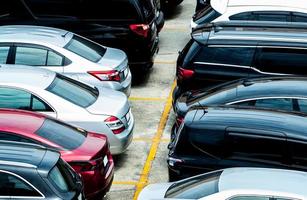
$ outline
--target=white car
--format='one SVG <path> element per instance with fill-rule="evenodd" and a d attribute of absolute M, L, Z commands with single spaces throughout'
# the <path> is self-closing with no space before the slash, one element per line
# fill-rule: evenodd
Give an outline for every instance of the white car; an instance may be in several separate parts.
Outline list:
<path fill-rule="evenodd" d="M 85 38 L 68 31 L 54 28 L 37 26 L 21 26 L 15 25 L 13 26 L 0 26 L 0 64 L 6 64 L 27 65 L 45 68 L 63 74 L 77 80 L 96 86 L 102 86 L 124 92 L 128 97 L 130 94 L 132 77 L 128 65 L 127 55 L 121 50 L 102 46 Z"/>
<path fill-rule="evenodd" d="M 307 22 L 307 4 L 305 0 L 211 0 L 203 9 L 196 13 L 194 15 L 191 21 L 191 26 L 192 30 L 198 26 L 206 23 L 222 21 L 237 20 L 277 21 L 296 22 Z"/>
<path fill-rule="evenodd" d="M 49 70 L 39 68 L 37 69 L 27 66 L 9 66 L 1 65 L 0 70 L 0 108 L 7 108 L 28 110 L 42 113 L 66 122 L 80 128 L 93 132 L 105 134 L 110 142 L 110 149 L 112 154 L 119 154 L 125 151 L 131 142 L 133 135 L 134 120 L 127 97 L 124 93 L 102 87 L 93 87 Z"/>
<path fill-rule="evenodd" d="M 203 200 L 307 200 L 307 192 L 306 188 L 307 182 L 307 173 L 298 171 L 263 168 L 245 168 L 230 168 L 212 172 L 190 178 L 176 182 L 170 183 L 149 185 L 143 189 L 138 198 L 138 200 L 147 200 L 178 199 L 182 200 L 186 199 Z"/>

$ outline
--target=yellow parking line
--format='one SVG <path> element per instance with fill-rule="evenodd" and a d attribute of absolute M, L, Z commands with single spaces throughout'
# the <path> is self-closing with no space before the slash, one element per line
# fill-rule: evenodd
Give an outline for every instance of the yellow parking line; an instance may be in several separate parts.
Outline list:
<path fill-rule="evenodd" d="M 129 97 L 129 100 L 132 101 L 165 101 L 168 99 L 164 98 L 149 97 Z"/>
<path fill-rule="evenodd" d="M 157 131 L 153 139 L 153 143 L 152 144 L 147 158 L 143 169 L 139 180 L 137 186 L 136 184 L 136 189 L 133 200 L 137 200 L 137 198 L 141 191 L 146 185 L 148 183 L 148 179 L 152 165 L 152 163 L 156 155 L 163 133 L 165 127 L 167 122 L 168 118 L 172 105 L 172 92 L 176 86 L 176 82 L 174 81 L 173 85 L 172 83 L 172 88 L 165 105 L 164 110 L 161 117 Z"/>
<path fill-rule="evenodd" d="M 153 62 L 156 64 L 176 64 L 176 61 L 166 61 L 158 60 Z"/>
<path fill-rule="evenodd" d="M 138 142 L 154 142 L 154 138 L 145 138 L 139 137 L 137 138 L 133 138 L 133 141 Z M 169 143 L 170 141 L 170 139 L 164 138 L 165 139 L 160 139 L 160 142 Z"/>
<path fill-rule="evenodd" d="M 138 182 L 134 181 L 113 181 L 112 184 L 115 185 L 137 185 Z"/>

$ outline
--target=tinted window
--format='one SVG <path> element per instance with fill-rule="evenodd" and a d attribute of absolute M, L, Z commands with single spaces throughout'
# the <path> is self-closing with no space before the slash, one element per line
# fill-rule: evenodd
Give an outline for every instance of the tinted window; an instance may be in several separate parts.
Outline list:
<path fill-rule="evenodd" d="M 0 132 L 0 140 L 16 141 L 18 142 L 33 143 L 34 143 L 34 141 L 21 137 L 12 133 Z"/>
<path fill-rule="evenodd" d="M 45 65 L 50 66 L 62 66 L 63 61 L 63 57 L 60 55 L 52 51 L 48 51 L 47 64 Z"/>
<path fill-rule="evenodd" d="M 6 46 L 0 46 L 0 64 L 6 64 L 9 51 L 10 47 Z"/>
<path fill-rule="evenodd" d="M 166 193 L 165 198 L 186 199 L 197 199 L 205 197 L 218 192 L 218 184 L 219 178 L 222 172 L 223 171 L 218 171 L 210 173 L 203 175 L 197 176 L 187 180 L 181 181 L 175 183 L 168 189 Z"/>
<path fill-rule="evenodd" d="M 15 64 L 29 65 L 36 66 L 44 66 L 46 65 L 47 57 L 47 50 L 43 49 L 28 47 L 17 47 L 16 49 L 16 53 Z"/>
<path fill-rule="evenodd" d="M 307 50 L 302 49 L 270 48 L 262 48 L 262 52 L 257 56 L 256 63 L 256 67 L 260 70 L 264 72 L 276 73 L 289 74 L 307 74 L 307 60 L 306 58 L 307 54 Z"/>
<path fill-rule="evenodd" d="M 73 150 L 77 148 L 82 145 L 86 138 L 87 134 L 86 132 L 80 129 L 75 128 L 67 124 L 65 124 L 61 122 L 52 120 L 53 119 L 45 119 L 45 120 L 43 124 L 36 132 L 36 134 L 68 150 Z"/>
<path fill-rule="evenodd" d="M 301 166 L 306 166 L 307 164 L 307 151 L 306 153 L 307 143 L 305 141 L 295 140 L 289 139 L 288 142 L 289 146 L 291 149 L 292 153 L 292 157 L 294 164 L 294 165 Z"/>
<path fill-rule="evenodd" d="M 307 113 L 307 99 L 299 99 L 297 100 L 298 102 L 299 110 L 300 112 L 304 112 Z"/>
<path fill-rule="evenodd" d="M 291 16 L 289 12 L 276 12 L 268 11 L 266 12 L 255 12 L 253 13 L 257 14 L 259 22 L 260 21 L 280 21 L 285 22 L 290 21 L 290 16 Z"/>
<path fill-rule="evenodd" d="M 291 111 L 293 110 L 293 106 L 292 99 L 287 99 L 279 98 L 277 99 L 262 99 L 256 100 L 255 106 L 258 107 L 264 108 L 277 109 L 289 111 Z"/>
<path fill-rule="evenodd" d="M 243 12 L 245 13 L 241 13 L 233 15 L 228 18 L 231 20 L 256 20 L 256 18 L 254 14 L 252 13 L 254 12 Z"/>
<path fill-rule="evenodd" d="M 82 107 L 87 107 L 94 103 L 96 100 L 98 96 L 98 91 L 82 83 L 57 74 L 57 75 L 52 83 L 52 84 L 46 89 L 52 93 L 57 95 L 67 100 L 72 103 L 73 103 Z"/>
<path fill-rule="evenodd" d="M 231 200 L 270 200 L 270 198 L 268 197 L 254 196 L 239 196 L 237 197 L 233 197 L 229 199 Z"/>
<path fill-rule="evenodd" d="M 5 172 L 0 172 L 0 196 L 17 196 L 36 197 L 41 197 L 41 195 L 33 188 L 27 183 L 17 177 L 10 174 L 4 173 Z"/>
<path fill-rule="evenodd" d="M 70 42 L 65 46 L 65 48 L 71 51 L 84 58 L 93 62 L 97 62 L 101 59 L 104 54 L 106 50 L 105 48 L 91 41 L 78 36 L 74 35 Z"/>
<path fill-rule="evenodd" d="M 307 22 L 307 15 L 303 13 L 293 13 L 292 18 L 292 22 Z"/>
<path fill-rule="evenodd" d="M 6 108 L 19 109 L 37 111 L 52 111 L 52 110 L 47 104 L 40 100 L 32 94 L 22 90 L 10 88 L 0 88 L 0 108 Z"/>
<path fill-rule="evenodd" d="M 254 48 L 243 48 L 237 47 L 239 48 L 231 47 L 204 47 L 200 52 L 197 57 L 199 61 L 211 63 L 225 64 L 236 65 L 246 66 L 250 66 L 255 50 Z"/>
<path fill-rule="evenodd" d="M 66 181 L 60 171 L 58 167 L 54 167 L 49 174 L 49 178 L 61 191 L 65 192 L 69 191 L 68 184 L 67 185 Z"/>

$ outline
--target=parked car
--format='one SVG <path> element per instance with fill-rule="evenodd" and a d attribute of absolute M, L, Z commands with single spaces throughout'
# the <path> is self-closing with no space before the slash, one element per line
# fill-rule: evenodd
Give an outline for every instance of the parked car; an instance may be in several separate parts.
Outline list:
<path fill-rule="evenodd" d="M 123 50 L 127 53 L 130 67 L 135 69 L 142 68 L 150 68 L 153 64 L 153 59 L 158 50 L 158 40 L 157 29 L 155 21 L 156 12 L 150 0 L 111 0 L 107 1 L 95 0 L 80 0 L 76 1 L 66 0 L 5 0 L 1 9 L 0 22 L 3 25 L 35 25 L 55 27 L 67 30 L 83 36 L 100 44 Z"/>
<path fill-rule="evenodd" d="M 126 54 L 121 50 L 105 47 L 73 33 L 64 30 L 46 27 L 34 26 L 0 26 L 0 64 L 13 64 L 28 65 L 45 68 L 63 74 L 77 80 L 96 86 L 102 86 L 121 91 L 125 93 L 129 97 L 131 88 L 131 73 L 128 66 L 128 60 Z"/>
<path fill-rule="evenodd" d="M 205 8 L 206 8 L 207 5 L 211 3 L 209 2 L 212 0 L 196 0 L 196 3 L 195 14 Z"/>
<path fill-rule="evenodd" d="M 60 158 L 60 154 L 53 150 L 47 149 L 42 146 L 24 143 L 14 142 L 10 142 L 0 141 L 0 195 L 2 200 L 15 199 L 25 200 L 28 199 L 64 200 L 84 200 L 83 189 L 83 184 L 79 175 L 64 161 Z"/>
<path fill-rule="evenodd" d="M 283 200 L 306 199 L 307 194 L 305 188 L 307 181 L 307 173 L 298 171 L 276 169 L 260 168 L 252 168 L 243 167 L 239 168 L 231 168 L 215 171 L 172 183 L 152 184 L 145 187 L 138 198 L 138 200 L 169 199 L 167 200 L 176 199 L 219 200 Z"/>
<path fill-rule="evenodd" d="M 174 99 L 177 99 L 179 95 L 186 91 L 212 87 L 218 84 L 233 80 L 250 77 L 272 76 L 276 76 L 292 74 L 306 76 L 307 74 L 307 63 L 305 58 L 307 54 L 307 44 L 305 39 L 307 35 L 306 27 L 306 23 L 291 23 L 291 24 L 279 22 L 261 22 L 251 21 L 247 22 L 239 21 L 230 21 L 210 24 L 195 30 L 192 35 L 192 38 L 183 50 L 179 55 L 177 61 L 177 87 L 174 92 Z"/>
<path fill-rule="evenodd" d="M 294 113 L 283 111 L 277 111 L 269 109 L 232 106 L 221 106 L 208 108 L 198 107 L 190 110 L 186 115 L 184 121 L 178 130 L 175 140 L 169 144 L 169 155 L 168 159 L 169 175 L 170 180 L 176 180 L 189 177 L 198 174 L 214 170 L 231 167 L 259 167 L 280 168 L 293 169 L 303 171 L 307 171 L 306 155 L 305 151 L 307 139 L 307 115 L 303 113 Z"/>
<path fill-rule="evenodd" d="M 189 109 L 194 106 L 230 105 L 236 105 L 260 107 L 282 110 L 302 112 L 307 114 L 307 78 L 294 76 L 283 77 L 271 77 L 236 80 L 229 83 L 225 83 L 209 89 L 192 92 L 187 92 L 181 95 L 176 102 L 173 102 L 173 106 L 176 116 L 175 129 L 179 127 Z"/>
<path fill-rule="evenodd" d="M 163 27 L 165 22 L 164 15 L 164 14 L 161 8 L 161 1 L 159 0 L 152 0 L 152 2 L 156 10 L 156 20 L 155 20 L 157 25 L 157 29 L 159 33 L 161 31 Z"/>
<path fill-rule="evenodd" d="M 84 182 L 84 191 L 87 199 L 101 199 L 109 190 L 112 183 L 114 171 L 114 163 L 108 147 L 108 142 L 106 136 L 100 134 L 88 132 L 82 129 L 71 126 L 65 123 L 38 113 L 29 112 L 27 111 L 0 109 L 0 140 L 32 143 L 45 146 L 56 150 L 60 152 L 62 159 L 69 163 L 76 172 L 80 173 Z"/>
<path fill-rule="evenodd" d="M 284 0 L 284 1 L 275 0 L 265 1 L 241 0 L 211 0 L 208 2 L 200 3 L 199 7 L 204 7 L 193 15 L 191 22 L 191 29 L 195 28 L 199 25 L 201 25 L 212 22 L 224 21 L 235 20 L 244 20 L 267 21 L 297 22 L 307 22 L 307 7 L 304 1 L 300 0 L 288 1 Z M 204 0 L 197 0 L 202 1 Z"/>
<path fill-rule="evenodd" d="M 119 154 L 125 151 L 131 142 L 133 136 L 134 118 L 131 112 L 129 103 L 126 96 L 121 92 L 116 91 L 101 87 L 93 87 L 48 70 L 44 69 L 24 66 L 8 66 L 2 65 L 0 69 L 0 108 L 6 108 L 19 109 L 40 112 L 63 121 L 72 125 L 85 129 L 86 131 L 105 134 L 110 142 L 110 149 L 112 154 Z"/>

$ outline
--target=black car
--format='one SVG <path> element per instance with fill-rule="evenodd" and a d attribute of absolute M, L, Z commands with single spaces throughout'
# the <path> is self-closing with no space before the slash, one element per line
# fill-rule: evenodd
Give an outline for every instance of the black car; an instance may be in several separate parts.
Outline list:
<path fill-rule="evenodd" d="M 107 1 L 97 0 L 10 0 L 5 0 L 2 5 L 0 11 L 0 25 L 39 25 L 60 28 L 74 32 L 106 46 L 110 46 L 124 50 L 128 54 L 129 63 L 132 68 L 139 67 L 147 69 L 153 65 L 153 59 L 158 50 L 158 35 L 156 23 L 157 16 L 156 15 L 157 11 L 151 0 L 109 0 Z"/>
<path fill-rule="evenodd" d="M 60 154 L 58 152 L 44 148 L 39 146 L 26 143 L 0 141 L 0 193 L 1 199 L 17 199 L 24 200 L 28 199 L 73 200 L 80 200 L 84 199 L 83 190 L 83 185 L 80 176 L 64 161 L 60 158 Z"/>
<path fill-rule="evenodd" d="M 192 38 L 183 50 L 179 55 L 177 61 L 177 86 L 173 95 L 175 100 L 181 94 L 186 91 L 212 87 L 218 84 L 233 80 L 250 77 L 272 76 L 293 74 L 307 76 L 307 25 L 303 23 L 263 22 L 248 21 L 244 22 L 240 21 L 230 21 L 228 22 L 222 22 L 205 25 L 195 30 L 192 34 Z"/>
<path fill-rule="evenodd" d="M 177 136 L 174 142 L 169 145 L 169 155 L 168 159 L 169 175 L 171 181 L 214 170 L 232 167 L 263 167 L 293 169 L 307 171 L 307 164 L 306 160 L 307 154 L 307 115 L 300 113 L 289 113 L 282 111 L 275 111 L 267 109 L 255 109 L 244 107 L 227 106 L 206 108 L 200 107 L 192 109 L 187 113 L 183 123 L 178 130 Z"/>
<path fill-rule="evenodd" d="M 294 111 L 307 113 L 307 77 L 285 76 L 281 77 L 275 76 L 276 77 L 254 78 L 237 80 L 225 83 L 209 89 L 190 92 L 186 92 L 179 97 L 176 102 L 173 102 L 173 107 L 176 114 L 176 122 L 174 131 L 178 128 L 183 120 L 185 115 L 191 107 L 196 106 L 228 105 L 237 105 L 259 107 L 289 111 Z"/>
<path fill-rule="evenodd" d="M 210 6 L 210 0 L 196 0 L 196 4 L 195 13 L 196 13 L 207 7 L 209 4 Z"/>

